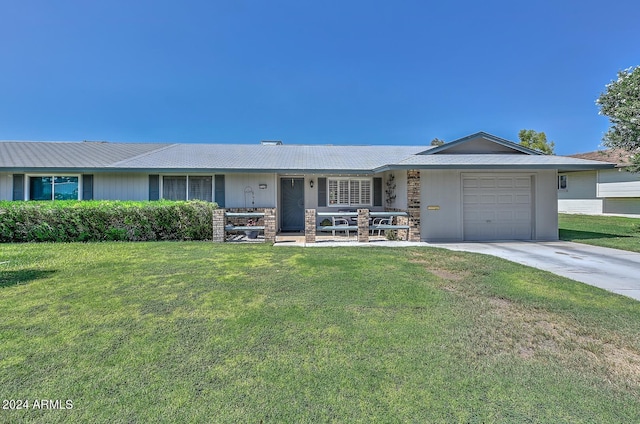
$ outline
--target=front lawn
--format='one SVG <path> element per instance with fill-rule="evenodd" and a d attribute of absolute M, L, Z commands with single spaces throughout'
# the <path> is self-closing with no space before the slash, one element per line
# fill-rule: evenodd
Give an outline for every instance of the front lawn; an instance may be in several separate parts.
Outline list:
<path fill-rule="evenodd" d="M 640 307 L 636 301 L 537 270 L 487 256 L 429 248 L 389 248 L 373 247 L 307 248 L 228 244 L 160 243 L 40 244 L 0 245 L 0 389 L 5 399 L 71 401 L 72 410 L 0 410 L 0 422 L 225 422 L 276 423 L 287 422 L 635 422 L 640 410 Z"/>
<path fill-rule="evenodd" d="M 571 241 L 605 247 L 614 248 L 631 251 L 640 252 L 640 219 L 636 218 L 629 218 L 613 216 L 574 215 L 572 214 L 559 214 L 560 240 Z"/>

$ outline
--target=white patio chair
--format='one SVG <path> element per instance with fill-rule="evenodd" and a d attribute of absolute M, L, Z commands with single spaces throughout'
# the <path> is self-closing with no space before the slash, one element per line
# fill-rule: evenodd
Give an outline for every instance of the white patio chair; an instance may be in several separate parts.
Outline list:
<path fill-rule="evenodd" d="M 379 225 L 392 225 L 392 222 L 393 218 L 391 217 L 380 217 L 378 218 L 374 218 L 372 222 L 372 226 Z M 376 230 L 378 232 L 378 236 L 380 236 L 383 230 L 379 229 L 371 229 L 369 234 L 373 235 Z"/>
<path fill-rule="evenodd" d="M 350 225 L 348 219 L 340 217 L 333 217 L 333 226 L 343 226 L 343 225 L 347 227 Z M 349 229 L 345 228 L 346 237 L 348 238 L 349 236 Z M 336 230 L 332 230 L 332 235 L 335 236 L 335 234 Z M 337 230 L 340 231 L 342 230 Z"/>

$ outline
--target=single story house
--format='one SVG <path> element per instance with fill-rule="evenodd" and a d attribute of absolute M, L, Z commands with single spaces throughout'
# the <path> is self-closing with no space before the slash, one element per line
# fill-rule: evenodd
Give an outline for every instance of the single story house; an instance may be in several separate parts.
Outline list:
<path fill-rule="evenodd" d="M 620 150 L 605 150 L 572 155 L 572 158 L 603 161 L 615 163 L 615 168 L 601 168 L 589 170 L 565 170 L 559 173 L 558 184 L 558 208 L 560 213 L 581 214 L 640 214 L 640 173 L 627 172 L 625 168 L 629 166 L 633 154 Z"/>
<path fill-rule="evenodd" d="M 106 142 L 0 142 L 0 200 L 110 199 L 115 200 L 199 199 L 217 202 L 221 207 L 243 211 L 265 208 L 276 208 L 277 231 L 303 231 L 305 227 L 305 211 L 329 212 L 347 209 L 368 209 L 372 211 L 407 211 L 413 231 L 412 240 L 436 241 L 491 240 L 558 240 L 558 172 L 581 171 L 593 172 L 613 168 L 613 164 L 585 159 L 545 155 L 483 131 L 436 147 L 408 146 L 287 145 L 280 142 L 263 142 L 255 145 L 114 143 Z"/>

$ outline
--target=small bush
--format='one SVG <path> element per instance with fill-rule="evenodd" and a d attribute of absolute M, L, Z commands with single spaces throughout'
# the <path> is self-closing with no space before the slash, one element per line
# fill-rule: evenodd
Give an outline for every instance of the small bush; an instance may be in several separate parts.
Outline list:
<path fill-rule="evenodd" d="M 218 206 L 214 203 L 199 201 L 180 202 L 166 201 L 144 202 L 116 201 L 88 201 L 16 202 L 2 201 L 0 205 L 0 242 L 64 242 L 87 241 L 149 241 L 172 240 L 212 240 L 212 222 L 213 212 Z"/>

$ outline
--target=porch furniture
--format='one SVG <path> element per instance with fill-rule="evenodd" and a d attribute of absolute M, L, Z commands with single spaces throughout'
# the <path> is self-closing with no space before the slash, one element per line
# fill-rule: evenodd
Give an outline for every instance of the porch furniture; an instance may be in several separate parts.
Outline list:
<path fill-rule="evenodd" d="M 318 212 L 316 216 L 331 219 L 331 225 L 326 225 L 324 226 L 320 225 L 316 226 L 316 231 L 331 231 L 333 236 L 335 236 L 336 231 L 345 231 L 346 236 L 349 237 L 350 231 L 358 231 L 357 221 L 354 225 L 350 220 L 352 216 L 357 218 L 357 212 Z"/>
<path fill-rule="evenodd" d="M 376 230 L 379 233 L 377 234 L 379 237 L 384 230 L 383 226 L 391 226 L 393 221 L 393 217 L 385 217 L 387 218 L 380 217 L 376 217 L 378 218 L 373 218 L 371 223 L 370 226 L 370 233 L 372 236 Z"/>
<path fill-rule="evenodd" d="M 246 234 L 248 238 L 256 238 L 250 236 L 249 232 L 256 232 L 265 230 L 265 226 L 255 225 L 236 225 L 232 224 L 225 224 L 225 232 L 237 232 L 242 231 Z M 265 213 L 257 212 L 248 212 L 244 213 L 236 212 L 226 212 L 225 215 L 226 218 L 248 218 L 248 220 L 253 220 L 257 223 L 260 218 L 264 218 Z"/>

